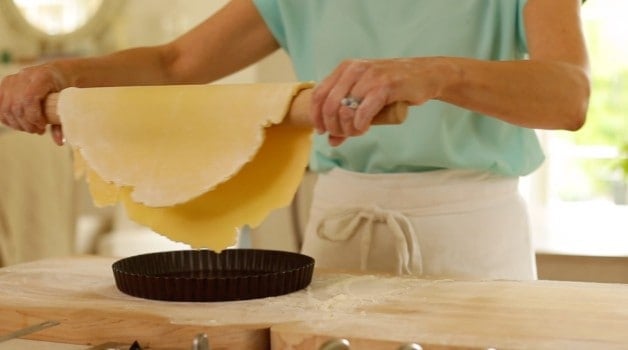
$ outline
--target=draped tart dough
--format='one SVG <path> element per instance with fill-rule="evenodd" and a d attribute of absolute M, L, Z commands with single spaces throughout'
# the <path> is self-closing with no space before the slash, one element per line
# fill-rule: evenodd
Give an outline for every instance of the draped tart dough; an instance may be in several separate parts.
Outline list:
<path fill-rule="evenodd" d="M 74 149 L 76 169 L 83 169 L 95 204 L 101 206 L 123 203 L 129 218 L 174 240 L 189 244 L 194 247 L 221 250 L 235 243 L 237 228 L 247 224 L 254 227 L 260 224 L 270 211 L 289 204 L 300 182 L 307 163 L 311 144 L 311 128 L 301 128 L 279 125 L 288 111 L 292 99 L 300 90 L 312 86 L 304 83 L 275 84 L 207 85 L 65 89 L 59 98 L 58 109 L 67 143 Z"/>

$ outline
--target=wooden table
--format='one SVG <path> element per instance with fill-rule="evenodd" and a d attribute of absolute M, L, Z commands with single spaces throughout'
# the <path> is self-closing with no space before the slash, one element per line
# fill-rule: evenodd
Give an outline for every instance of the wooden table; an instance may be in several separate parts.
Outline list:
<path fill-rule="evenodd" d="M 284 296 L 247 301 L 212 303 L 187 303 L 144 300 L 125 295 L 116 289 L 110 266 L 115 259 L 99 257 L 68 257 L 11 266 L 0 269 L 0 335 L 47 320 L 60 321 L 58 325 L 30 335 L 28 339 L 73 344 L 98 344 L 111 341 L 131 344 L 135 339 L 151 349 L 189 349 L 194 336 L 202 332 L 208 333 L 212 349 L 317 349 L 330 338 L 348 338 L 352 344 L 351 349 L 395 349 L 406 342 L 416 342 L 429 349 L 628 349 L 628 285 L 536 281 L 532 282 L 427 280 L 411 277 L 393 277 L 317 271 L 311 286 L 304 290 Z"/>

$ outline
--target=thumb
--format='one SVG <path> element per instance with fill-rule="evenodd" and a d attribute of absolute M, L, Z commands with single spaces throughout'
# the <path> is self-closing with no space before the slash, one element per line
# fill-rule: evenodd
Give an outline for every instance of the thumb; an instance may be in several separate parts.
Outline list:
<path fill-rule="evenodd" d="M 51 135 L 55 143 L 60 146 L 64 145 L 65 141 L 61 125 L 51 125 Z"/>

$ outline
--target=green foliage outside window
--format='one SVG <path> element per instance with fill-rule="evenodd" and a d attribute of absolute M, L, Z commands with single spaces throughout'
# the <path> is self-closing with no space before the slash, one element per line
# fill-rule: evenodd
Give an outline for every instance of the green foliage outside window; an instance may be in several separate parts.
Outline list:
<path fill-rule="evenodd" d="M 606 146 L 616 150 L 616 157 L 609 159 L 604 157 L 583 159 L 579 159 L 579 166 L 588 179 L 587 187 L 592 191 L 583 197 L 597 197 L 607 195 L 618 188 L 618 181 L 620 187 L 625 189 L 628 182 L 628 47 L 625 42 L 628 35 L 628 23 L 618 14 L 623 13 L 623 9 L 616 6 L 626 7 L 626 1 L 599 1 L 590 1 L 582 7 L 585 14 L 584 28 L 591 61 L 592 90 L 586 124 L 582 129 L 574 133 L 559 133 L 560 137 L 570 140 L 573 144 L 581 146 Z M 573 188 L 562 192 L 566 200 L 583 199 L 582 192 L 574 195 Z M 598 6 L 590 9 L 594 15 L 586 17 L 587 6 Z"/>
<path fill-rule="evenodd" d="M 586 126 L 581 130 L 572 134 L 576 144 L 587 145 L 607 145 L 619 147 L 628 141 L 628 51 L 624 46 L 626 42 L 617 42 L 604 35 L 605 31 L 601 29 L 601 23 L 592 21 L 585 24 L 586 35 L 592 63 L 592 92 Z M 628 25 L 624 26 L 628 29 Z"/>

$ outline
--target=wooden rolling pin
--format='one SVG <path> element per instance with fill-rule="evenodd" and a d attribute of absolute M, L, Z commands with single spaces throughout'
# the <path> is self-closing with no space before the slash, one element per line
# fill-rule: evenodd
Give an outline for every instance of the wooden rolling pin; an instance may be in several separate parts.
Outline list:
<path fill-rule="evenodd" d="M 313 127 L 310 115 L 310 109 L 311 97 L 313 89 L 309 88 L 300 91 L 294 98 L 287 114 L 282 123 L 292 126 L 305 127 Z M 402 123 L 406 120 L 408 106 L 406 103 L 398 102 L 389 105 L 382 109 L 380 113 L 374 117 L 372 125 L 393 125 Z M 61 125 L 60 117 L 57 112 L 57 106 L 59 97 L 59 93 L 51 93 L 47 98 L 45 104 L 45 114 L 48 120 L 49 124 L 57 125 Z"/>

